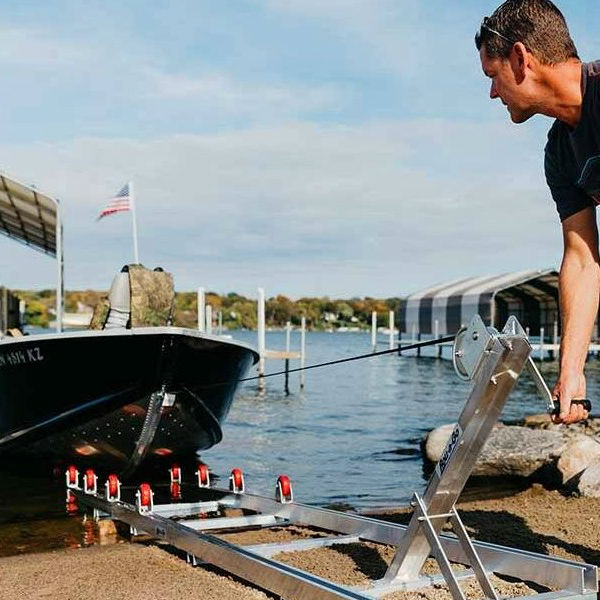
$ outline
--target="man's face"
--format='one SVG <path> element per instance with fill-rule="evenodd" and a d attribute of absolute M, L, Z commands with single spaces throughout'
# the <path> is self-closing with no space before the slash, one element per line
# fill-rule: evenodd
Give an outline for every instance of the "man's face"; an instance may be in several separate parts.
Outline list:
<path fill-rule="evenodd" d="M 487 57 L 484 44 L 480 51 L 481 64 L 485 75 L 491 79 L 490 98 L 494 99 L 499 98 L 507 108 L 511 119 L 515 123 L 521 123 L 529 119 L 535 112 L 532 105 L 532 98 L 527 92 L 527 83 L 524 71 L 518 61 L 518 57 L 512 55 L 507 59 Z"/>

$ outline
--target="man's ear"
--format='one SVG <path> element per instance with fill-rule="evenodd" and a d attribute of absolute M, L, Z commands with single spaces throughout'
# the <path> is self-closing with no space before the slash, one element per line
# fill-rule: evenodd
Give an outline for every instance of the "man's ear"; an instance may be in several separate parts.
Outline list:
<path fill-rule="evenodd" d="M 520 84 L 523 80 L 525 78 L 526 72 L 529 66 L 531 56 L 529 52 L 522 42 L 516 42 L 511 49 L 509 56 L 509 61 L 517 83 Z"/>

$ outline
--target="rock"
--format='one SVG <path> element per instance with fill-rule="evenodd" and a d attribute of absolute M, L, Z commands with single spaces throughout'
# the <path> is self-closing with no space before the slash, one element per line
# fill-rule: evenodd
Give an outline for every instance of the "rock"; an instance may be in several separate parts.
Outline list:
<path fill-rule="evenodd" d="M 476 476 L 512 476 L 529 477 L 544 467 L 553 467 L 566 445 L 566 441 L 560 431 L 538 430 L 520 426 L 504 426 L 494 428 L 480 455 L 472 474 Z M 425 442 L 425 455 L 430 462 L 437 462 L 442 454 L 449 437 L 454 428 L 454 424 L 448 424 L 431 431 Z"/>
<path fill-rule="evenodd" d="M 499 476 L 503 475 L 529 477 L 543 467 L 552 465 L 561 454 L 566 444 L 562 435 L 559 431 L 533 430 L 525 427 L 515 426 L 508 426 L 493 430 L 476 464 L 473 475 L 488 476 Z"/>
<path fill-rule="evenodd" d="M 445 424 L 431 431 L 427 436 L 425 443 L 425 455 L 428 460 L 433 463 L 437 463 L 443 452 L 449 438 L 456 424 Z"/>
<path fill-rule="evenodd" d="M 585 470 L 596 458 L 600 457 L 600 444 L 589 436 L 580 435 L 568 443 L 564 449 L 557 464 L 558 469 L 562 476 L 563 483 L 567 482 L 575 476 Z"/>
<path fill-rule="evenodd" d="M 585 497 L 600 498 L 600 458 L 596 458 L 585 470 L 581 476 L 578 483 L 577 488 L 580 494 Z"/>

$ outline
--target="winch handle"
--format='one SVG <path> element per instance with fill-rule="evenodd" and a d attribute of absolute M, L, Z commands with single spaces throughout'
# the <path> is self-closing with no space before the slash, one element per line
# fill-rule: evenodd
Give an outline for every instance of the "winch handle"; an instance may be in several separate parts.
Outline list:
<path fill-rule="evenodd" d="M 582 405 L 587 412 L 590 413 L 592 408 L 592 404 L 590 400 L 586 399 L 572 399 L 570 404 Z M 553 415 L 558 415 L 560 412 L 560 406 L 555 406 L 552 410 L 550 414 Z"/>
<path fill-rule="evenodd" d="M 546 402 L 549 415 L 556 415 L 560 414 L 560 406 L 555 403 L 553 395 L 536 365 L 530 355 L 526 365 L 531 375 L 538 390 Z M 570 404 L 578 404 L 582 405 L 586 411 L 591 412 L 592 405 L 588 399 L 572 399 Z"/>

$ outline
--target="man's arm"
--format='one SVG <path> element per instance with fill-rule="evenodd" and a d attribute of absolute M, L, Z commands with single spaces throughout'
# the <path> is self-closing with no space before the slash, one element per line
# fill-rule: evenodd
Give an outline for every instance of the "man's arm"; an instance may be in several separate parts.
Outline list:
<path fill-rule="evenodd" d="M 594 208 L 586 208 L 563 220 L 563 231 L 564 251 L 559 280 L 560 304 L 562 331 L 560 353 L 560 368 L 559 379 L 552 393 L 560 399 L 560 415 L 554 420 L 558 422 L 571 423 L 587 417 L 587 413 L 581 405 L 571 405 L 571 399 L 585 398 L 586 388 L 584 368 L 594 323 L 598 310 L 600 291 L 600 263 L 598 253 L 598 233 Z"/>

